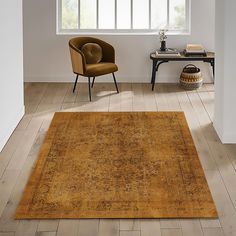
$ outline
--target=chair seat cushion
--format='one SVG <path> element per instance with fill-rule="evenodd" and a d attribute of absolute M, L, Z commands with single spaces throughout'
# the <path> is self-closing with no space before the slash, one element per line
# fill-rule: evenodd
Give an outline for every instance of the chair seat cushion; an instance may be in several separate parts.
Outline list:
<path fill-rule="evenodd" d="M 92 77 L 94 77 L 111 73 L 118 71 L 118 68 L 116 64 L 115 63 L 111 63 L 101 62 L 102 63 L 92 64 L 87 64 L 86 69 L 85 76 Z"/>
<path fill-rule="evenodd" d="M 95 43 L 87 43 L 82 46 L 81 50 L 83 53 L 85 57 L 87 65 L 88 64 L 94 64 L 99 63 L 102 59 L 102 50 L 101 46 Z"/>

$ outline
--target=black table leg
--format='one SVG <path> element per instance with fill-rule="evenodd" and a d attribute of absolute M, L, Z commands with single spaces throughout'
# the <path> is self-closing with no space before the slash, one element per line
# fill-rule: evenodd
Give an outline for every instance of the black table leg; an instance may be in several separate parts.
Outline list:
<path fill-rule="evenodd" d="M 213 59 L 209 59 L 211 60 L 206 60 L 203 62 L 207 62 L 211 65 L 213 74 L 213 80 L 214 82 L 215 74 L 215 60 Z"/>
<path fill-rule="evenodd" d="M 153 77 L 152 80 L 152 92 L 154 90 L 156 78 L 156 74 L 158 71 L 159 67 L 161 64 L 169 62 L 170 61 L 164 60 L 166 61 L 159 61 L 159 62 L 156 60 L 155 72 Z"/>
<path fill-rule="evenodd" d="M 211 63 L 213 74 L 214 79 L 215 77 L 215 60 L 213 60 L 215 59 L 211 60 L 210 65 Z"/>
<path fill-rule="evenodd" d="M 152 85 L 155 80 L 156 74 L 156 66 L 158 61 L 157 60 L 153 60 L 152 74 L 151 83 Z"/>

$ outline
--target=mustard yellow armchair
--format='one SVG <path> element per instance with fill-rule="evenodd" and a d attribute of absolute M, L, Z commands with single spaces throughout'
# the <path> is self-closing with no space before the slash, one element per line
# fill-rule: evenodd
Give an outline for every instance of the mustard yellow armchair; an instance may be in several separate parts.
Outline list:
<path fill-rule="evenodd" d="M 79 75 L 82 76 L 87 77 L 88 79 L 89 98 L 91 102 L 91 88 L 93 88 L 96 77 L 112 73 L 117 93 L 119 93 L 119 91 L 114 73 L 119 70 L 115 62 L 115 51 L 113 47 L 109 44 L 99 39 L 90 37 L 77 37 L 69 40 L 69 46 L 73 71 L 76 75 L 76 79 L 74 85 L 73 92 L 75 92 L 76 87 Z M 83 50 L 85 45 L 91 44 L 96 44 L 101 50 L 101 59 L 98 63 L 88 62 L 88 57 L 87 59 Z M 93 49 L 88 53 L 92 57 L 93 55 Z M 93 78 L 92 85 L 90 80 L 91 76 Z"/>

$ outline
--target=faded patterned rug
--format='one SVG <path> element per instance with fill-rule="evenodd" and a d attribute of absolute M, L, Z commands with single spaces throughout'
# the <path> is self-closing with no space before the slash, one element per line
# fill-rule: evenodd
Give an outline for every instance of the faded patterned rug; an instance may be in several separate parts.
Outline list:
<path fill-rule="evenodd" d="M 126 113 L 56 113 L 40 151 L 39 156 L 16 212 L 16 219 L 41 219 L 64 218 L 217 218 L 217 212 L 185 118 L 184 113 L 178 112 L 128 112 Z"/>

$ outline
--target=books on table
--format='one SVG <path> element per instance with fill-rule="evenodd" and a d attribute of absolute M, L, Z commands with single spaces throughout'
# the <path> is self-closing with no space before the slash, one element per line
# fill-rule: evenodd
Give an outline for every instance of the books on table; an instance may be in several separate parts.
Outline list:
<path fill-rule="evenodd" d="M 198 44 L 187 44 L 186 51 L 187 52 L 196 53 L 194 52 L 198 53 L 205 52 L 205 50 L 203 46 L 204 45 Z"/>
<path fill-rule="evenodd" d="M 178 50 L 169 48 L 164 51 L 158 50 L 155 52 L 155 53 L 157 57 L 180 57 L 181 55 Z"/>
<path fill-rule="evenodd" d="M 185 55 L 188 56 L 206 56 L 206 52 L 204 47 L 202 46 L 204 45 L 198 44 L 187 44 L 186 49 L 184 51 Z"/>

